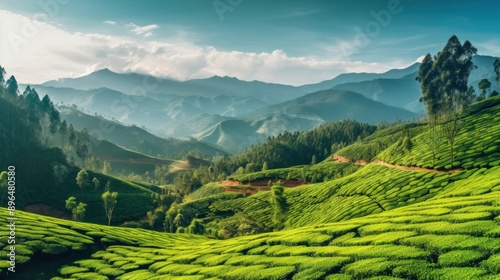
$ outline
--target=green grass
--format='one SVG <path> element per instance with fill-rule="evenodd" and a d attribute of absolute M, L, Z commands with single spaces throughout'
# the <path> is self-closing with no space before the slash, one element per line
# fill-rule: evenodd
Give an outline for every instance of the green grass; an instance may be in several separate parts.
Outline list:
<path fill-rule="evenodd" d="M 60 279 L 99 277 L 126 279 L 198 279 L 214 278 L 223 279 L 409 279 L 473 279 L 482 277 L 492 279 L 500 269 L 500 240 L 491 232 L 497 232 L 500 227 L 496 219 L 500 211 L 500 207 L 497 203 L 500 193 L 498 182 L 491 185 L 491 191 L 471 196 L 465 190 L 462 196 L 456 193 L 455 188 L 443 188 L 429 199 L 378 213 L 331 223 L 318 223 L 277 232 L 259 234 L 224 240 L 209 239 L 205 237 L 163 233 L 137 229 L 110 227 L 55 219 L 17 211 L 20 220 L 19 255 L 29 259 L 34 255 L 52 254 L 43 250 L 55 245 L 73 252 L 84 251 L 103 242 L 107 247 L 102 247 L 90 257 L 68 263 L 57 271 Z M 490 172 L 483 172 L 480 181 L 474 176 L 458 181 L 462 189 L 473 191 L 478 183 L 495 181 L 500 167 L 496 167 Z M 341 178 L 349 183 L 336 187 L 337 192 L 356 178 Z M 86 245 L 86 249 L 71 246 L 74 242 Z M 434 176 L 418 175 L 432 183 Z M 473 221 L 462 215 L 472 215 Z M 6 214 L 6 210 L 2 207 L 0 214 Z M 6 229 L 1 228 L 1 234 L 5 234 Z M 65 254 L 56 250 L 53 254 Z"/>
<path fill-rule="evenodd" d="M 360 168 L 355 173 L 332 180 L 285 190 L 284 230 L 272 232 L 273 207 L 270 203 L 270 193 L 260 193 L 247 197 L 232 193 L 220 193 L 214 185 L 200 192 L 198 198 L 180 205 L 180 211 L 187 217 L 197 216 L 207 222 L 229 224 L 238 228 L 245 218 L 268 227 L 267 232 L 221 240 L 198 235 L 174 234 L 69 221 L 16 211 L 16 236 L 18 269 L 27 271 L 34 266 L 44 266 L 56 259 L 62 262 L 58 269 L 48 270 L 46 275 L 55 279 L 336 279 L 495 279 L 500 271 L 500 166 L 489 158 L 496 153 L 488 145 L 498 142 L 497 122 L 491 122 L 492 131 L 483 130 L 485 119 L 496 120 L 499 114 L 497 106 L 487 108 L 464 120 L 463 133 L 470 133 L 473 126 L 488 142 L 480 156 L 474 145 L 484 145 L 482 137 L 459 136 L 461 144 L 472 148 L 462 165 L 466 170 L 452 174 L 402 170 L 371 164 Z M 119 193 L 128 195 L 123 207 L 143 207 L 139 193 L 150 191 L 140 186 L 117 180 L 116 189 L 127 184 Z M 408 164 L 412 154 L 422 149 L 418 133 L 419 125 L 410 129 L 414 136 L 414 150 L 400 157 L 391 155 L 396 164 Z M 367 140 L 367 145 L 379 138 L 390 142 L 395 131 L 390 128 Z M 6 253 L 0 256 L 0 278 L 6 273 Z M 7 227 L 0 227 L 0 236 L 9 235 Z M 9 248 L 3 238 L 0 242 L 5 253 Z M 0 207 L 0 216 L 8 216 L 7 210 Z M 422 160 L 422 167 L 429 163 L 425 154 Z M 317 165 L 333 166 L 331 160 Z M 95 204 L 93 211 L 101 211 Z M 130 209 L 122 209 L 123 214 Z"/>
<path fill-rule="evenodd" d="M 228 177 L 228 179 L 247 183 L 247 182 L 257 180 L 266 180 L 274 182 L 281 180 L 287 179 L 305 182 L 314 182 L 312 183 L 327 181 L 333 179 L 340 178 L 351 174 L 358 170 L 359 166 L 353 164 L 339 163 L 331 160 L 331 156 L 325 160 L 315 165 L 304 165 L 285 168 L 272 169 L 268 170 L 239 175 L 232 175 Z"/>
<path fill-rule="evenodd" d="M 461 167 L 467 169 L 498 166 L 500 163 L 500 142 L 497 137 L 500 133 L 500 116 L 498 108 L 500 105 L 500 98 L 499 96 L 474 104 L 470 110 L 477 113 L 466 115 L 462 120 L 462 126 L 455 141 L 455 150 L 454 167 Z M 419 166 L 438 169 L 450 169 L 451 167 L 449 160 L 449 149 L 444 135 L 440 146 L 437 152 L 435 165 L 432 165 L 432 154 L 427 144 L 428 138 L 428 131 L 422 132 L 416 128 L 411 130 L 413 135 L 415 135 L 412 139 L 413 146 L 410 152 L 402 153 L 400 148 L 395 143 L 376 157 L 391 163 L 410 166 Z M 485 108 L 478 112 L 476 112 L 482 108 Z"/>

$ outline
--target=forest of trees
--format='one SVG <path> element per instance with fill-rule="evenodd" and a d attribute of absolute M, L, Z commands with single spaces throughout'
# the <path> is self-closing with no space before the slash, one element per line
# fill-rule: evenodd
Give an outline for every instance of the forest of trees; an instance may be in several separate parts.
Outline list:
<path fill-rule="evenodd" d="M 64 186 L 79 169 L 77 165 L 83 166 L 89 160 L 90 138 L 86 131 L 78 131 L 60 119 L 59 113 L 50 99 L 46 94 L 41 100 L 35 89 L 28 86 L 21 93 L 15 77 L 11 76 L 6 80 L 6 70 L 0 66 L 0 145 L 0 170 L 6 170 L 8 165 L 14 165 L 23 175 L 18 177 L 16 183 L 19 187 L 17 195 L 21 204 L 29 200 L 22 197 L 27 196 L 31 197 L 41 188 L 51 187 L 51 191 L 55 188 Z M 30 186 L 37 186 L 37 188 L 29 187 Z"/>
<path fill-rule="evenodd" d="M 214 169 L 215 175 L 224 174 L 228 175 L 233 173 L 239 169 L 247 173 L 261 170 L 264 168 L 272 169 L 319 162 L 330 156 L 336 151 L 348 145 L 373 133 L 377 130 L 376 126 L 361 123 L 351 120 L 342 121 L 329 123 L 322 125 L 310 131 L 290 133 L 286 131 L 276 136 L 269 137 L 262 143 L 256 144 L 239 154 L 232 157 L 224 157 L 215 164 Z"/>

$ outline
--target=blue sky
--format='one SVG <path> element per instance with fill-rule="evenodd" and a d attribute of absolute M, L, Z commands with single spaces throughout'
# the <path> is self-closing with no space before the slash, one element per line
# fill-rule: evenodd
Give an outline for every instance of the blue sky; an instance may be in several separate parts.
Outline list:
<path fill-rule="evenodd" d="M 479 50 L 480 54 L 500 56 L 499 3 L 495 1 L 441 1 L 419 0 L 326 1 L 200 0 L 166 1 L 110 1 L 44 0 L 39 2 L 49 4 L 44 7 L 34 0 L 21 1 L 3 0 L 0 4 L 4 34 L 12 32 L 19 35 L 3 36 L 3 52 L 0 56 L 0 63 L 23 81 L 32 83 L 67 76 L 77 76 L 105 67 L 120 72 L 138 71 L 182 80 L 217 75 L 235 76 L 245 80 L 260 80 L 290 84 L 312 83 L 331 78 L 343 72 L 379 72 L 407 66 L 423 55 L 439 51 L 451 35 L 455 34 L 462 40 L 470 40 Z M 36 32 L 26 32 L 25 21 L 35 21 Z M 23 59 L 15 55 L 23 52 Z"/>

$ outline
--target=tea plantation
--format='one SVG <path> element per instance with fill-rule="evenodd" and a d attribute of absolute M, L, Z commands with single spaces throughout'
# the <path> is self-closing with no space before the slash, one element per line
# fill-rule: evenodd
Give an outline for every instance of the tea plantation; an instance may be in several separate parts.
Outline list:
<path fill-rule="evenodd" d="M 31 267 L 44 260 L 44 256 L 76 254 L 90 251 L 91 256 L 74 261 L 60 267 L 53 279 L 321 279 L 497 279 L 500 267 L 500 167 L 476 169 L 468 178 L 455 182 L 429 199 L 406 206 L 385 211 L 359 218 L 347 219 L 341 222 L 310 225 L 284 231 L 239 237 L 227 240 L 216 240 L 201 236 L 161 233 L 144 230 L 102 226 L 61 220 L 18 211 L 16 234 L 17 269 L 21 273 L 29 273 Z M 371 208 L 352 203 L 351 212 L 364 208 Z M 2 227 L 0 233 L 4 236 L 8 235 L 7 227 Z M 1 267 L 5 271 L 8 263 L 4 261 Z M 1 215 L 6 216 L 8 211 L 0 209 Z M 336 211 L 321 213 L 327 217 Z M 2 239 L 2 246 L 9 248 Z"/>
<path fill-rule="evenodd" d="M 301 178 L 303 172 L 327 174 L 324 182 L 288 188 L 283 193 L 283 229 L 275 231 L 273 192 L 262 192 L 246 197 L 240 193 L 227 192 L 216 183 L 211 183 L 192 195 L 193 200 L 179 204 L 179 213 L 188 221 L 197 218 L 213 229 L 222 224 L 242 225 L 242 218 L 254 221 L 268 232 L 221 239 L 210 236 L 166 233 L 140 229 L 107 226 L 63 220 L 16 210 L 16 273 L 8 272 L 7 254 L 11 245 L 6 242 L 11 230 L 5 226 L 0 227 L 0 243 L 4 252 L 0 257 L 0 278 L 5 279 L 196 279 L 458 279 L 500 279 L 500 96 L 474 104 L 461 122 L 463 126 L 457 138 L 454 171 L 448 161 L 448 150 L 444 139 L 434 166 L 426 140 L 427 128 L 422 125 L 403 125 L 383 130 L 338 152 L 349 159 L 369 161 L 365 166 L 334 162 L 330 159 L 316 165 L 264 171 L 231 177 L 244 182 L 259 179 Z M 381 165 L 375 159 L 401 166 L 419 166 L 430 170 L 414 170 Z M 412 144 L 410 149 L 401 149 L 401 138 L 410 135 Z M 8 210 L 0 207 L 0 215 L 7 218 Z"/>

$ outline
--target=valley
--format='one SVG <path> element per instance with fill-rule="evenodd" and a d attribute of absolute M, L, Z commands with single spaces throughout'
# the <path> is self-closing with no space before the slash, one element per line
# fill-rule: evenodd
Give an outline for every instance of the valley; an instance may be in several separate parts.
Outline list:
<path fill-rule="evenodd" d="M 4 41 L 0 55 L 0 212 L 0 279 L 41 280 L 422 280 L 500 280 L 500 65 L 497 20 L 498 3 L 491 1 L 466 2 L 372 1 L 357 3 L 350 1 L 171 1 L 123 2 L 103 1 L 0 2 Z"/>

